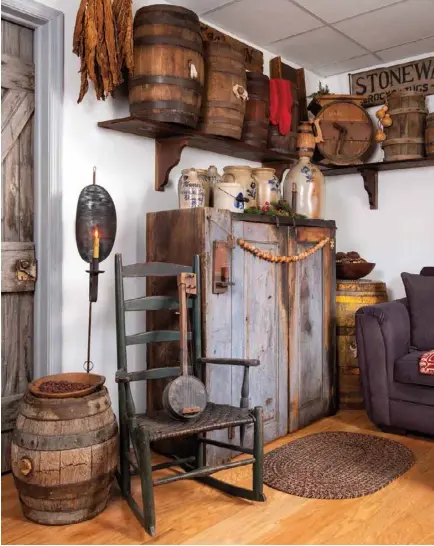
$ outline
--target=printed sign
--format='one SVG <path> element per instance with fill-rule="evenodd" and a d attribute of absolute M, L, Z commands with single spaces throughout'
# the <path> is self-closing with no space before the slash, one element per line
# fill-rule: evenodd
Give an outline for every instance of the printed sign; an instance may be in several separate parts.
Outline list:
<path fill-rule="evenodd" d="M 394 91 L 412 91 L 422 93 L 426 95 L 434 94 L 434 57 L 430 57 L 423 59 L 417 60 L 393 66 L 383 67 L 368 71 L 354 74 L 349 74 L 351 94 L 365 97 L 363 106 L 371 106 L 384 104 L 387 97 Z"/>

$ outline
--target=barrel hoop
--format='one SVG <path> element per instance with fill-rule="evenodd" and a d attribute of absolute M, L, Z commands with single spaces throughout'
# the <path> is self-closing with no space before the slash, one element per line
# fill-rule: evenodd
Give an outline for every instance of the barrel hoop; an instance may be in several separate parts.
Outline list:
<path fill-rule="evenodd" d="M 131 103 L 130 108 L 132 109 L 132 113 L 146 110 L 163 109 L 182 111 L 182 113 L 190 113 L 198 115 L 199 111 L 199 107 L 197 106 L 187 104 L 181 101 L 154 101 L 150 100 L 148 101 L 142 101 L 136 102 Z"/>
<path fill-rule="evenodd" d="M 410 107 L 406 108 L 399 108 L 391 110 L 388 111 L 388 114 L 392 116 L 393 115 L 403 114 L 414 113 L 420 113 L 425 115 L 427 112 L 426 108 L 416 107 Z"/>
<path fill-rule="evenodd" d="M 106 498 L 96 506 L 89 508 L 66 512 L 55 512 L 31 509 L 22 503 L 22 507 L 23 515 L 28 519 L 41 524 L 50 525 L 68 525 L 73 523 L 77 523 L 91 519 L 103 511 L 109 498 Z"/>
<path fill-rule="evenodd" d="M 419 154 L 405 154 L 391 155 L 387 155 L 387 161 L 401 161 L 415 159 L 419 159 L 423 158 L 423 154 L 421 153 Z"/>
<path fill-rule="evenodd" d="M 244 75 L 241 70 L 236 70 L 226 69 L 220 66 L 215 67 L 211 64 L 208 62 L 206 63 L 208 71 L 209 74 L 216 73 L 222 73 L 227 75 L 229 74 L 237 77 L 241 79 L 244 79 Z M 240 85 L 247 87 L 245 83 L 240 81 Z"/>
<path fill-rule="evenodd" d="M 138 76 L 130 79 L 129 85 L 132 87 L 143 85 L 154 84 L 158 84 L 177 85 L 183 88 L 187 88 L 191 89 L 195 91 L 199 94 L 202 94 L 203 89 L 203 85 L 199 81 L 188 78 L 185 78 L 173 76 L 146 75 L 148 76 Z"/>
<path fill-rule="evenodd" d="M 137 13 L 134 22 L 134 28 L 140 27 L 148 24 L 153 25 L 166 25 L 184 28 L 186 28 L 200 35 L 200 26 L 198 20 L 188 19 L 184 17 L 180 17 L 172 13 L 145 13 Z"/>
<path fill-rule="evenodd" d="M 186 49 L 191 50 L 203 55 L 203 47 L 201 42 L 197 42 L 191 41 L 185 39 L 172 36 L 139 36 L 134 38 L 134 46 L 142 46 L 163 45 L 167 45 Z"/>
<path fill-rule="evenodd" d="M 385 146 L 397 144 L 423 144 L 424 142 L 424 138 L 420 137 L 395 137 L 397 138 L 387 139 L 382 143 L 383 148 Z"/>
<path fill-rule="evenodd" d="M 244 112 L 244 105 L 242 101 L 238 102 L 238 103 L 227 101 L 207 101 L 205 105 L 204 104 L 205 109 L 214 108 L 221 108 L 234 110 L 238 111 L 242 113 Z"/>
<path fill-rule="evenodd" d="M 91 494 L 110 485 L 114 478 L 116 469 L 112 469 L 107 473 L 95 477 L 89 480 L 70 484 L 50 486 L 44 486 L 37 484 L 32 484 L 20 479 L 14 475 L 14 480 L 17 490 L 23 495 L 34 498 L 54 500 L 65 500 L 74 499 L 80 496 Z"/>
<path fill-rule="evenodd" d="M 244 121 L 243 127 L 249 127 L 262 128 L 268 131 L 268 126 L 269 126 L 268 122 L 259 120 L 253 121 L 254 120 L 249 121 L 251 120 L 247 121 Z"/>
<path fill-rule="evenodd" d="M 112 423 L 102 428 L 72 435 L 58 436 L 38 435 L 21 431 L 16 428 L 13 433 L 13 439 L 14 443 L 21 447 L 31 450 L 42 451 L 54 451 L 67 450 L 87 447 L 105 442 L 117 434 L 118 427 L 115 418 Z"/>
<path fill-rule="evenodd" d="M 267 103 L 269 103 L 269 97 L 259 93 L 253 92 L 249 89 L 249 85 L 247 84 L 248 89 L 249 101 L 257 101 Z"/>

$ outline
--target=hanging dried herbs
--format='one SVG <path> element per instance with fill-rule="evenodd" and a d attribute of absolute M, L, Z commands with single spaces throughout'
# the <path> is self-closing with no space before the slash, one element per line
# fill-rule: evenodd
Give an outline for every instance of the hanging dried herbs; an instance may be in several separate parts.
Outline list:
<path fill-rule="evenodd" d="M 115 0 L 112 8 L 112 0 L 82 0 L 77 15 L 73 39 L 73 51 L 81 60 L 81 84 L 78 102 L 79 104 L 88 90 L 88 79 L 94 83 L 97 100 L 104 100 L 117 87 L 123 82 L 121 69 L 125 65 L 131 74 L 132 71 L 132 15 L 131 0 Z"/>

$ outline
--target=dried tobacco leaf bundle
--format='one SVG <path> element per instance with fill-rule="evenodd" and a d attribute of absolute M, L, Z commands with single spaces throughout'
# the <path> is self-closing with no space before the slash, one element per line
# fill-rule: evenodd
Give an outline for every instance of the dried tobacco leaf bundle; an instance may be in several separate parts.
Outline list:
<path fill-rule="evenodd" d="M 113 0 L 113 12 L 117 33 L 119 48 L 119 65 L 121 69 L 126 68 L 131 77 L 133 74 L 133 23 L 132 0 Z"/>
<path fill-rule="evenodd" d="M 119 62 L 120 56 L 111 0 L 82 0 L 77 15 L 73 39 L 73 51 L 81 60 L 81 85 L 78 103 L 81 102 L 88 89 L 88 79 L 94 83 L 97 100 L 104 100 L 123 80 L 121 72 L 121 66 Z"/>

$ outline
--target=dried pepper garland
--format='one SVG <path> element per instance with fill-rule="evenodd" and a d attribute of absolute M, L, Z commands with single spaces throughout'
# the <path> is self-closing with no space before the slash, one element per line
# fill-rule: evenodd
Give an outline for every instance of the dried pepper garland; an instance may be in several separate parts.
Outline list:
<path fill-rule="evenodd" d="M 97 100 L 104 99 L 118 86 L 123 82 L 121 69 L 124 64 L 131 73 L 132 69 L 132 0 L 116 0 L 112 8 L 112 0 L 82 0 L 77 15 L 73 39 L 73 51 L 81 60 L 81 84 L 78 102 L 79 104 L 88 90 L 88 79 L 94 83 Z"/>

